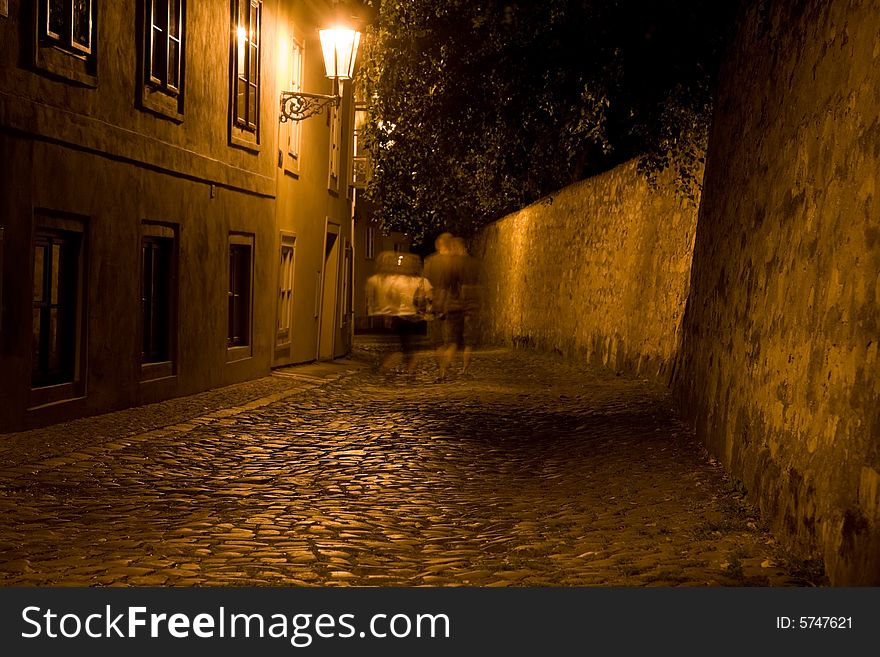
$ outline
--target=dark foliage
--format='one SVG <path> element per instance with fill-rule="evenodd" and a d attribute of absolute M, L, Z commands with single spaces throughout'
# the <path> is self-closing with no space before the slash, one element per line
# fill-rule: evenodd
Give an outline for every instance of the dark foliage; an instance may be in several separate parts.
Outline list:
<path fill-rule="evenodd" d="M 553 0 L 533 1 L 387 0 L 373 4 L 378 16 L 367 35 L 360 80 L 372 108 L 366 136 L 374 159 L 368 194 L 384 227 L 412 233 L 417 243 L 446 228 L 464 236 L 506 213 L 525 206 L 566 185 L 638 155 L 643 173 L 651 179 L 666 168 L 675 167 L 684 194 L 693 194 L 705 147 L 717 62 L 733 4 L 711 0 Z"/>

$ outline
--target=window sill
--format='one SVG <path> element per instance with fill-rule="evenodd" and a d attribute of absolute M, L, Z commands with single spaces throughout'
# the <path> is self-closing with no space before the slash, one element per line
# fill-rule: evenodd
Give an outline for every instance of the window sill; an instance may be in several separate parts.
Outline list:
<path fill-rule="evenodd" d="M 227 363 L 232 363 L 246 360 L 252 357 L 252 349 L 250 345 L 240 345 L 242 346 L 227 347 Z"/>
<path fill-rule="evenodd" d="M 289 342 L 284 344 L 276 345 L 274 349 L 273 358 L 276 362 L 289 359 L 291 357 L 291 353 L 292 343 Z"/>
<path fill-rule="evenodd" d="M 231 146 L 243 149 L 253 153 L 260 153 L 260 147 L 258 133 L 244 130 L 233 125 L 231 128 L 229 141 Z"/>
<path fill-rule="evenodd" d="M 140 98 L 140 103 L 141 109 L 152 113 L 162 118 L 168 119 L 176 123 L 182 123 L 184 119 L 182 108 L 182 99 L 178 96 L 173 96 L 150 86 L 144 86 L 141 91 Z"/>
<path fill-rule="evenodd" d="M 328 191 L 332 196 L 337 197 L 339 196 L 339 184 L 338 177 L 331 174 L 328 181 Z"/>
<path fill-rule="evenodd" d="M 97 88 L 98 84 L 97 75 L 92 72 L 90 63 L 86 60 L 52 46 L 36 45 L 34 56 L 34 64 L 37 69 L 52 76 L 89 88 Z"/>
<path fill-rule="evenodd" d="M 75 382 L 71 382 L 41 387 L 31 388 L 28 410 L 35 410 L 60 403 L 72 401 L 85 398 L 83 392 L 82 385 Z"/>
<path fill-rule="evenodd" d="M 300 158 L 297 156 L 293 156 L 289 154 L 282 154 L 283 168 L 284 173 L 289 175 L 295 178 L 299 178 L 301 173 L 300 162 Z"/>
<path fill-rule="evenodd" d="M 149 381 L 164 378 L 168 378 L 174 376 L 174 364 L 171 360 L 152 363 L 143 363 L 141 366 L 141 381 Z"/>

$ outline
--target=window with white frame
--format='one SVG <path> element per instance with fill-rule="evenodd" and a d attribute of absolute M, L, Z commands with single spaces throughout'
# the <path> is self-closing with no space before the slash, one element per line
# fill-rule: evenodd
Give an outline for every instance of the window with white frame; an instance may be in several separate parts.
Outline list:
<path fill-rule="evenodd" d="M 34 63 L 37 69 L 41 69 L 58 76 L 91 86 L 96 86 L 97 65 L 96 60 L 96 2 L 92 0 L 37 0 L 33 4 L 37 38 L 34 42 Z"/>
<path fill-rule="evenodd" d="M 328 187 L 332 190 L 338 190 L 339 180 L 340 153 L 341 123 L 340 118 L 341 114 L 339 106 L 331 106 L 328 116 L 330 132 L 329 173 Z"/>
<path fill-rule="evenodd" d="M 178 122 L 183 121 L 183 99 L 185 48 L 186 0 L 143 0 L 143 32 L 144 46 L 142 51 L 143 59 L 141 63 L 143 83 L 139 95 L 140 104 L 143 108 Z"/>
<path fill-rule="evenodd" d="M 177 95 L 180 90 L 183 55 L 183 32 L 185 5 L 184 0 L 145 0 L 147 7 L 147 14 L 149 22 L 149 32 L 146 39 L 147 55 L 146 59 L 147 73 L 147 81 L 152 85 L 170 95 Z"/>
<path fill-rule="evenodd" d="M 48 42 L 58 48 L 80 56 L 87 56 L 93 53 L 94 19 L 94 8 L 92 0 L 42 0 L 40 3 L 42 11 L 40 30 L 40 36 Z"/>
<path fill-rule="evenodd" d="M 293 295 L 295 247 L 295 236 L 283 234 L 281 238 L 279 272 L 279 288 L 276 344 L 279 346 L 289 344 L 291 340 L 291 326 Z"/>
<path fill-rule="evenodd" d="M 288 121 L 283 124 L 286 131 L 287 151 L 286 158 L 288 170 L 294 173 L 299 173 L 301 164 L 300 154 L 302 135 L 302 121 Z M 302 91 L 304 70 L 304 45 L 295 37 L 291 39 L 289 90 L 297 92 Z"/>
<path fill-rule="evenodd" d="M 232 137 L 253 146 L 259 142 L 260 92 L 261 17 L 262 3 L 258 0 L 233 0 L 233 36 L 235 43 L 233 60 L 232 93 L 232 126 L 235 132 Z"/>
<path fill-rule="evenodd" d="M 368 153 L 364 145 L 364 139 L 363 134 L 368 116 L 367 113 L 367 106 L 365 103 L 355 102 L 354 109 L 351 171 L 351 178 L 350 183 L 353 188 L 357 188 L 364 189 L 367 185 L 367 177 L 369 164 L 368 157 Z"/>

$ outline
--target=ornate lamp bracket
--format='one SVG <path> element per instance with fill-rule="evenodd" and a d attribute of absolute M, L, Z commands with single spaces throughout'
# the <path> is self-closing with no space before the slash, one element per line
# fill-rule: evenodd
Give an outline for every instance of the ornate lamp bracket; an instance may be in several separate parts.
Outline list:
<path fill-rule="evenodd" d="M 289 121 L 301 121 L 309 117 L 322 113 L 325 107 L 339 105 L 340 95 L 331 95 L 284 91 L 280 97 L 281 110 L 280 121 L 283 123 Z"/>

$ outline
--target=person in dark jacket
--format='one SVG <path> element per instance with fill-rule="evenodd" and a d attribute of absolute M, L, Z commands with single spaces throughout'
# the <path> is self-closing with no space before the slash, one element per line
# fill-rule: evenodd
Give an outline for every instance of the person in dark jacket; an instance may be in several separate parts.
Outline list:
<path fill-rule="evenodd" d="M 473 347 L 475 342 L 480 301 L 479 266 L 475 258 L 468 255 L 464 240 L 444 232 L 435 240 L 436 252 L 427 258 L 425 264 L 425 275 L 431 283 L 433 290 L 432 312 L 435 319 L 432 323 L 431 332 L 438 369 L 438 381 L 445 380 L 449 367 L 458 351 L 462 351 L 462 374 L 468 375 Z"/>

